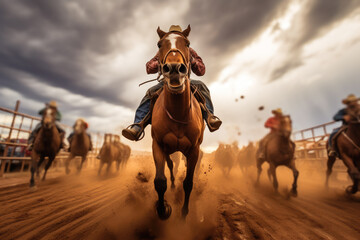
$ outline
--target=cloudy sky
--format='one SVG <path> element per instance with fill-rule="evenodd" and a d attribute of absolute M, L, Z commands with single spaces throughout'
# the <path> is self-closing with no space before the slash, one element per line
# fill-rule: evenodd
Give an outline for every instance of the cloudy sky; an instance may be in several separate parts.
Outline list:
<path fill-rule="evenodd" d="M 21 111 L 35 115 L 44 103 L 52 99 L 57 101 L 63 114 L 63 122 L 70 125 L 80 116 L 89 120 L 91 132 L 117 132 L 132 122 L 136 108 L 150 84 L 138 87 L 141 82 L 155 77 L 145 73 L 145 63 L 157 52 L 157 27 L 167 30 L 171 24 L 178 24 L 184 27 L 191 23 L 192 30 L 189 37 L 192 46 L 204 60 L 208 72 L 202 77 L 191 76 L 205 82 L 211 90 L 216 113 L 224 122 L 222 128 L 214 133 L 205 132 L 204 147 L 211 150 L 220 141 L 230 141 L 237 140 L 242 144 L 258 139 L 268 131 L 263 128 L 263 123 L 270 114 L 271 109 L 279 107 L 292 116 L 294 129 L 301 129 L 330 121 L 334 113 L 341 107 L 341 99 L 350 93 L 360 95 L 360 1 L 356 0 L 193 0 L 176 1 L 90 0 L 58 1 L 36 0 L 0 0 L 0 106 L 13 108 L 17 99 L 21 100 Z M 148 130 L 144 141 L 131 144 L 136 149 L 150 149 L 151 138 Z M 264 111 L 257 111 L 261 104 L 265 107 Z M 0 116 L 1 123 L 8 120 Z M 242 94 L 245 98 L 239 99 Z"/>

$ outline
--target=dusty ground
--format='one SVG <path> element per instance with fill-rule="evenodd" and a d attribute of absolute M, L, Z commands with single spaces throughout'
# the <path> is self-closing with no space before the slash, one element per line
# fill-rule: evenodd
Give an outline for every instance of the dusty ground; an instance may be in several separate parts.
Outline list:
<path fill-rule="evenodd" d="M 86 170 L 80 176 L 74 173 L 69 176 L 57 173 L 52 173 L 55 177 L 39 183 L 37 190 L 33 192 L 29 190 L 27 183 L 6 187 L 4 183 L 0 189 L 0 239 L 176 239 L 329 239 L 360 239 L 360 195 L 349 197 L 344 194 L 345 182 L 337 183 L 333 179 L 331 183 L 332 188 L 326 192 L 323 186 L 323 174 L 309 174 L 304 168 L 300 169 L 299 194 L 297 198 L 289 197 L 288 192 L 292 180 L 291 171 L 281 167 L 278 171 L 280 186 L 278 195 L 274 193 L 264 171 L 259 188 L 254 187 L 255 169 L 251 169 L 248 174 L 243 175 L 237 166 L 227 178 L 215 167 L 211 169 L 205 159 L 203 168 L 195 184 L 190 204 L 190 213 L 185 223 L 179 219 L 180 210 L 183 199 L 182 185 L 180 181 L 183 177 L 183 165 L 178 174 L 175 191 L 168 188 L 166 197 L 173 207 L 173 213 L 169 220 L 165 221 L 158 220 L 154 210 L 156 195 L 153 185 L 154 167 L 151 157 L 132 157 L 127 168 L 117 173 L 113 172 L 110 176 L 97 177 L 96 170 Z M 140 179 L 136 178 L 138 171 L 145 175 Z"/>

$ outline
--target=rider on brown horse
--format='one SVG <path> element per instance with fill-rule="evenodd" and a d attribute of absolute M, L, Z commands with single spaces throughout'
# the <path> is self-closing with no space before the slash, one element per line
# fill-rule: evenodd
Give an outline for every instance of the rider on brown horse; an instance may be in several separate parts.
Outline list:
<path fill-rule="evenodd" d="M 63 142 L 65 134 L 65 132 L 62 128 L 62 127 L 57 123 L 61 121 L 62 116 L 60 112 L 58 110 L 56 101 L 50 101 L 50 102 L 45 104 L 46 106 L 46 107 L 42 109 L 37 113 L 42 116 L 47 107 L 51 108 L 52 109 L 56 112 L 56 120 L 55 124 L 57 129 L 60 134 L 62 139 L 60 148 L 62 148 L 66 145 Z M 41 122 L 37 124 L 34 129 L 31 133 L 28 139 L 28 145 L 29 143 L 28 150 L 30 150 L 31 151 L 33 147 L 34 141 L 36 137 L 36 136 L 40 129 L 42 125 Z"/>
<path fill-rule="evenodd" d="M 333 130 L 333 131 L 330 135 L 328 143 L 329 151 L 329 156 L 332 157 L 337 157 L 337 153 L 335 144 L 334 144 L 336 139 L 342 131 L 344 131 L 347 127 L 348 123 L 351 119 L 351 115 L 358 109 L 360 108 L 359 100 L 360 99 L 355 96 L 356 95 L 350 94 L 347 98 L 342 100 L 342 103 L 346 105 L 346 108 L 339 110 L 333 118 L 334 121 L 342 121 L 342 126 Z"/>
<path fill-rule="evenodd" d="M 137 141 L 139 140 L 146 126 L 151 123 L 151 106 L 153 105 L 156 98 L 163 87 L 164 83 L 161 80 L 158 84 L 150 88 L 141 102 L 136 112 L 134 124 L 131 125 L 122 131 L 122 135 L 130 140 Z M 211 132 L 216 131 L 220 126 L 222 122 L 218 117 L 214 116 L 214 110 L 210 95 L 210 92 L 204 83 L 198 80 L 191 80 L 191 88 L 196 98 L 199 102 L 201 107 L 203 117 L 207 123 L 208 127 Z M 191 48 L 189 48 L 191 59 L 191 70 L 197 75 L 202 77 L 205 73 L 205 66 L 200 56 Z M 146 65 L 147 74 L 153 74 L 159 72 L 160 67 L 158 52 Z M 182 29 L 177 25 L 172 25 L 169 30 L 169 32 L 177 32 L 181 33 Z"/>
<path fill-rule="evenodd" d="M 75 129 L 77 122 L 75 122 L 73 126 L 73 129 L 74 131 L 71 133 L 70 134 L 67 139 L 68 139 L 69 145 L 68 152 L 71 152 L 71 143 L 73 139 Z M 87 135 L 89 138 L 90 143 L 89 150 L 90 151 L 92 151 L 93 147 L 93 145 L 91 140 L 91 136 L 88 132 Z M 84 119 L 81 118 L 78 120 L 82 121 L 85 126 L 85 129 L 88 129 L 89 125 Z"/>
<path fill-rule="evenodd" d="M 271 130 L 259 143 L 258 158 L 260 159 L 264 159 L 265 157 L 265 151 L 267 144 L 278 131 L 280 126 L 281 118 L 282 120 L 283 114 L 281 108 L 277 108 L 279 109 L 272 110 L 272 114 L 274 114 L 274 116 L 269 118 L 265 123 L 265 128 L 270 128 Z"/>

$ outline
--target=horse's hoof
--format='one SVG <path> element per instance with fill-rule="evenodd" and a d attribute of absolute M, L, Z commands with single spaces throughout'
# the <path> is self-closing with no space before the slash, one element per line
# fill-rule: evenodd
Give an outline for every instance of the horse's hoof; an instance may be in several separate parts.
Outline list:
<path fill-rule="evenodd" d="M 189 210 L 184 208 L 182 208 L 182 219 L 185 220 L 189 212 Z"/>
<path fill-rule="evenodd" d="M 175 188 L 175 184 L 173 182 L 171 185 L 171 189 L 174 190 Z"/>
<path fill-rule="evenodd" d="M 172 207 L 165 201 L 164 200 L 164 205 L 163 207 L 159 205 L 159 204 L 157 201 L 156 208 L 158 216 L 161 220 L 167 220 L 171 215 L 172 211 Z"/>
<path fill-rule="evenodd" d="M 292 188 L 290 192 L 291 196 L 296 197 L 298 196 L 298 193 L 296 189 Z"/>
<path fill-rule="evenodd" d="M 35 187 L 35 181 L 30 181 L 30 183 L 29 187 L 31 188 Z"/>
<path fill-rule="evenodd" d="M 38 186 L 34 185 L 30 187 L 30 192 L 34 192 L 37 191 L 37 187 Z"/>
<path fill-rule="evenodd" d="M 346 193 L 349 194 L 354 194 L 359 190 L 357 188 L 351 185 L 346 188 Z"/>

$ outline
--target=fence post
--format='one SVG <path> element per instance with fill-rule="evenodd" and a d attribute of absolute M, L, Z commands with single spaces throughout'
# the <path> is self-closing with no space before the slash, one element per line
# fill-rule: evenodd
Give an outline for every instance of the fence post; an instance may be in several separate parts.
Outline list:
<path fill-rule="evenodd" d="M 10 142 L 11 138 L 12 130 L 13 130 L 16 117 L 16 113 L 17 113 L 19 108 L 20 102 L 21 101 L 17 100 L 15 108 L 15 114 L 14 112 L 13 117 L 7 140 L 7 142 Z M 4 177 L 3 176 L 5 170 L 5 166 L 7 161 L 6 160 L 2 160 L 1 168 L 0 173 L 0 177 Z M 5 157 L 7 155 L 8 149 L 8 145 L 6 145 L 3 155 Z M 10 162 L 12 160 L 8 160 L 10 164 Z"/>

